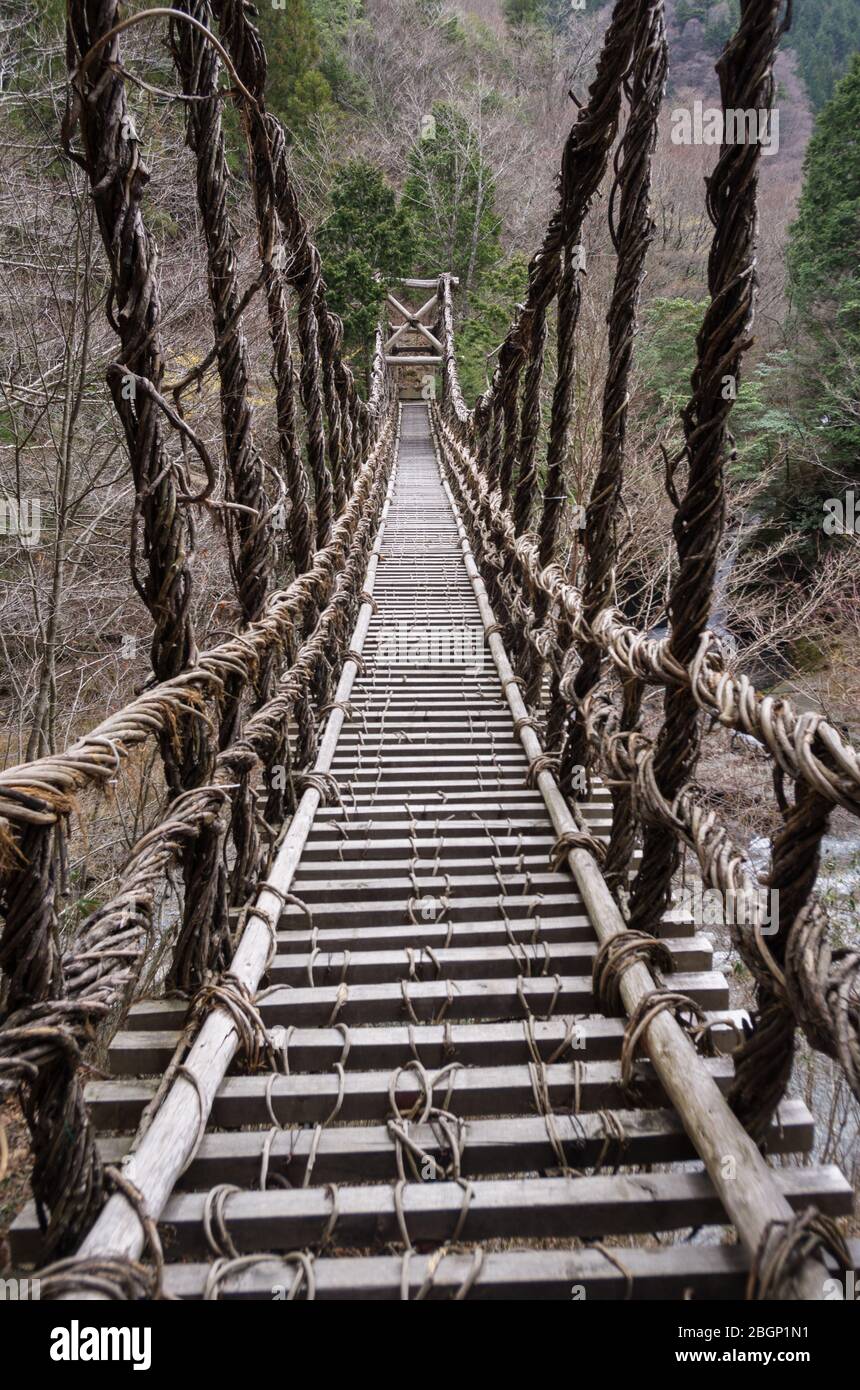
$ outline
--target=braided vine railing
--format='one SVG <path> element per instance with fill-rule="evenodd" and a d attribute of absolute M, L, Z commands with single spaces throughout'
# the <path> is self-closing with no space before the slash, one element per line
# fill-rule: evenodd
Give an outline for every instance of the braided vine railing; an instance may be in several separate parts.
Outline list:
<path fill-rule="evenodd" d="M 552 676 L 545 742 L 557 757 L 561 785 L 575 807 L 576 767 L 604 769 L 613 794 L 613 826 L 603 871 L 615 891 L 628 882 L 634 846 L 641 831 L 644 853 L 626 906 L 631 931 L 652 931 L 669 902 L 682 845 L 695 851 L 705 883 L 738 904 L 731 933 L 758 986 L 754 1031 L 738 1052 L 732 1104 L 752 1134 L 761 1135 L 786 1087 L 799 1027 L 814 1047 L 840 1062 L 855 1097 L 860 1098 L 860 952 L 830 946 L 825 915 L 814 894 L 822 838 L 835 805 L 860 815 L 860 759 L 826 719 L 757 692 L 747 678 L 728 671 L 719 642 L 708 629 L 724 514 L 724 467 L 730 446 L 727 423 L 734 396 L 723 391 L 726 375 L 738 380 L 742 356 L 750 344 L 754 308 L 758 144 L 724 144 L 707 185 L 707 206 L 715 229 L 708 267 L 710 301 L 699 336 L 691 399 L 683 413 L 684 448 L 667 469 L 678 563 L 669 601 L 670 635 L 661 641 L 633 628 L 615 603 L 616 528 L 624 470 L 628 390 L 640 288 L 653 227 L 649 211 L 650 169 L 667 66 L 662 0 L 617 0 L 592 85 L 565 147 L 558 209 L 530 266 L 527 295 L 501 349 L 491 385 L 470 411 L 458 383 L 450 281 L 439 280 L 439 326 L 444 352 L 442 399 L 433 414 L 441 460 L 464 518 L 522 687 L 533 707 L 539 703 L 544 672 Z M 604 387 L 600 460 L 586 512 L 583 574 L 565 571 L 556 556 L 567 460 L 583 255 L 579 241 L 590 202 L 604 175 L 621 117 L 623 91 L 629 111 L 614 161 L 608 217 L 617 266 L 608 316 L 609 354 Z M 768 885 L 778 891 L 779 924 L 765 924 L 749 861 L 691 788 L 705 717 L 754 737 L 772 757 L 777 780 L 794 782 L 793 803 L 780 796 L 785 822 L 774 843 Z M 742 0 L 739 27 L 717 64 L 724 109 L 769 111 L 773 95 L 772 63 L 781 32 L 779 0 Z M 541 497 L 538 493 L 541 379 L 549 309 L 555 300 L 558 343 Z M 653 742 L 638 725 L 643 695 L 649 686 L 665 690 L 663 725 Z"/>
<path fill-rule="evenodd" d="M 395 434 L 392 396 L 379 337 L 369 400 L 363 403 L 340 353 L 342 325 L 328 309 L 318 256 L 300 212 L 286 159 L 285 131 L 264 108 L 266 57 L 244 0 L 188 0 L 121 20 L 119 0 L 69 0 L 70 99 L 64 129 L 65 150 L 86 173 L 110 265 L 109 317 L 120 343 L 106 377 L 124 430 L 134 482 L 133 580 L 153 619 L 152 680 L 140 696 L 64 752 L 0 773 L 0 965 L 6 982 L 0 1028 L 0 1094 L 19 1090 L 34 1147 L 33 1189 L 46 1234 L 45 1253 L 61 1254 L 79 1242 L 101 1208 L 104 1179 L 81 1089 L 80 1064 L 100 1025 L 129 1002 L 153 944 L 155 906 L 171 867 L 180 867 L 184 884 L 182 918 L 170 943 L 169 983 L 192 995 L 227 965 L 232 947 L 229 910 L 248 901 L 269 865 L 275 836 L 296 801 L 359 609 L 362 582 L 386 491 Z M 149 176 L 128 106 L 121 51 L 122 34 L 132 23 L 165 21 L 186 111 L 188 144 L 193 152 L 214 337 L 212 351 L 182 381 L 166 382 L 155 244 L 145 225 L 144 196 Z M 68 951 L 59 949 L 55 883 L 77 793 L 106 794 L 120 767 L 145 743 L 160 744 L 170 801 L 163 817 L 133 849 L 112 899 L 88 916 Z M 198 653 L 191 617 L 194 512 L 201 504 L 221 510 L 242 629 L 212 650 Z M 250 182 L 259 240 L 260 273 L 249 291 L 240 293 L 234 232 L 227 209 L 228 176 L 218 76 L 226 67 L 248 140 Z M 265 463 L 256 442 L 243 312 L 255 291 L 264 290 L 272 345 L 278 464 Z M 219 378 L 226 496 L 215 499 L 215 462 L 182 413 L 182 396 L 213 363 Z M 287 510 L 294 579 L 282 590 L 272 586 L 276 510 Z M 187 460 L 193 455 L 207 476 L 205 487 L 193 492 Z M 288 321 L 289 296 L 297 306 L 298 371 Z"/>

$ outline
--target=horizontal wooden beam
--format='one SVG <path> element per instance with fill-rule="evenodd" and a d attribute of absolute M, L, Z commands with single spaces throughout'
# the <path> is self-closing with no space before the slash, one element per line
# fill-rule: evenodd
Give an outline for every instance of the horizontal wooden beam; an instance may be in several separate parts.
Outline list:
<path fill-rule="evenodd" d="M 206 1134 L 178 1185 L 181 1190 L 205 1190 L 224 1182 L 251 1189 L 260 1185 L 263 1156 L 268 1156 L 268 1188 L 285 1179 L 291 1187 L 336 1182 L 392 1181 L 398 1177 L 395 1138 L 387 1125 L 328 1127 L 319 1136 L 313 1129 L 272 1131 L 268 1129 Z M 690 1161 L 696 1152 L 676 1112 L 661 1109 L 616 1111 L 618 1143 L 610 1142 L 603 1113 L 561 1113 L 554 1118 L 555 1133 L 570 1167 L 579 1170 L 605 1162 L 610 1169 L 619 1159 L 625 1166 Z M 544 1117 L 534 1116 L 471 1120 L 462 1130 L 461 1173 L 467 1177 L 558 1168 L 558 1162 Z M 813 1120 L 804 1103 L 797 1100 L 783 1103 L 767 1132 L 767 1152 L 781 1154 L 810 1152 L 813 1140 Z M 444 1168 L 450 1156 L 447 1137 L 437 1125 L 412 1123 L 408 1132 L 410 1141 Z M 131 1136 L 102 1138 L 98 1149 L 105 1164 L 120 1165 L 132 1144 Z"/>
<path fill-rule="evenodd" d="M 329 1070 L 340 1060 L 347 1070 L 367 1071 L 407 1065 L 418 1054 L 426 1067 L 437 1068 L 454 1061 L 470 1067 L 479 1066 L 527 1064 L 531 1057 L 529 1029 L 526 1021 L 518 1022 L 406 1026 L 402 1023 L 357 1029 L 351 1034 L 348 1054 L 344 1057 L 344 1033 L 333 1028 L 298 1028 L 289 1036 L 288 1057 L 292 1072 L 316 1073 Z M 161 1027 L 154 1026 L 150 1001 L 143 1002 L 130 1011 L 125 1030 L 118 1033 L 110 1044 L 109 1061 L 113 1077 L 136 1078 L 164 1072 L 175 1052 L 188 1011 L 178 999 L 172 1014 L 160 1018 Z M 548 1059 L 558 1052 L 559 1060 L 572 1057 L 571 1042 L 577 1041 L 576 1057 L 582 1062 L 618 1060 L 625 1030 L 625 1021 L 594 1016 L 573 1020 L 561 1017 L 532 1022 L 530 1031 L 539 1055 Z M 718 1053 L 733 1050 L 747 1016 L 744 1010 L 707 1012 L 706 1021 L 715 1025 L 712 1037 Z M 576 1035 L 570 1029 L 575 1021 Z"/>
<path fill-rule="evenodd" d="M 392 1071 L 346 1071 L 342 1079 L 334 1070 L 321 1073 L 285 1075 L 230 1075 L 220 1083 L 213 1102 L 212 1123 L 222 1129 L 271 1124 L 271 1106 L 282 1126 L 324 1123 L 339 1101 L 338 1122 L 385 1122 L 391 1114 L 391 1093 Z M 436 1103 L 466 1119 L 533 1112 L 535 1103 L 533 1070 L 526 1065 L 462 1067 L 436 1086 Z M 624 1108 L 631 1103 L 622 1083 L 620 1061 L 573 1062 L 569 1061 L 545 1064 L 545 1095 L 554 1110 L 568 1110 L 578 1102 L 579 1113 L 608 1108 Z M 114 1079 L 89 1082 L 85 1094 L 98 1132 L 132 1130 L 156 1090 L 156 1080 Z M 666 1105 L 665 1095 L 650 1065 L 644 1062 L 636 1077 L 641 1106 Z M 425 1095 L 416 1075 L 402 1068 L 395 1087 L 399 1106 L 404 1113 Z M 703 1058 L 706 1074 L 722 1089 L 728 1089 L 734 1073 L 730 1057 Z M 566 1056 L 577 1057 L 576 1049 Z"/>
<path fill-rule="evenodd" d="M 428 289 L 437 287 L 439 277 L 433 279 L 415 278 L 400 278 L 399 283 L 409 288 L 417 288 Z M 458 277 L 451 275 L 445 276 L 453 287 L 458 287 L 460 282 Z"/>
<path fill-rule="evenodd" d="M 400 355 L 386 354 L 386 361 L 389 365 L 400 366 L 424 366 L 441 367 L 443 363 L 442 356 L 418 355 Z"/>
<path fill-rule="evenodd" d="M 474 1251 L 447 1252 L 440 1261 L 437 1254 L 415 1253 L 405 1261 L 401 1255 L 318 1258 L 314 1263 L 315 1299 L 325 1301 L 394 1301 L 423 1294 L 429 1300 L 450 1300 L 471 1281 L 468 1300 L 554 1300 L 569 1303 L 573 1297 L 587 1302 L 637 1300 L 744 1300 L 750 1261 L 739 1245 L 700 1246 L 680 1245 L 663 1249 L 624 1248 L 611 1254 L 592 1248 L 486 1252 L 478 1265 Z M 218 1284 L 218 1297 L 227 1300 L 271 1300 L 277 1291 L 289 1290 L 299 1269 L 298 1262 L 274 1258 L 232 1272 Z M 211 1271 L 210 1263 L 169 1264 L 164 1274 L 167 1293 L 186 1300 L 203 1298 Z M 854 1268 L 860 1263 L 860 1239 L 847 1242 Z M 297 1297 L 305 1298 L 304 1287 Z"/>
<path fill-rule="evenodd" d="M 337 1246 L 360 1247 L 402 1240 L 398 1204 L 411 1240 L 438 1244 L 449 1240 L 454 1229 L 464 1241 L 585 1238 L 646 1233 L 725 1223 L 728 1218 L 708 1175 L 675 1171 L 663 1173 L 481 1181 L 471 1182 L 467 1195 L 456 1181 L 409 1182 L 397 1197 L 395 1185 L 315 1187 L 229 1193 L 222 1208 L 223 1222 L 239 1253 L 312 1247 L 332 1238 Z M 854 1191 L 835 1165 L 773 1170 L 774 1186 L 791 1211 L 801 1211 L 811 1204 L 833 1218 L 851 1214 Z M 165 1204 L 160 1221 L 171 1230 L 171 1257 L 202 1256 L 208 1251 L 204 1221 L 207 1194 L 174 1192 Z M 32 1204 L 15 1224 L 15 1259 L 38 1259 L 42 1236 Z"/>

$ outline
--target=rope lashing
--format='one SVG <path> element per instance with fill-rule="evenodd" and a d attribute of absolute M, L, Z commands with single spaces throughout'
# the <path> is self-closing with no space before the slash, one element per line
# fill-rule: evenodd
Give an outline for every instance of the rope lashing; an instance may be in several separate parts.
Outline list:
<path fill-rule="evenodd" d="M 415 1186 L 404 1179 L 398 1179 L 394 1186 L 393 1193 L 394 1209 L 401 1242 L 408 1253 L 414 1251 L 414 1244 L 407 1226 L 405 1196 Z M 461 1239 L 469 1212 L 474 1191 L 473 1185 L 466 1179 L 460 1178 L 455 1181 L 462 1193 L 462 1200 L 452 1233 L 442 1244 L 447 1245 L 456 1243 Z"/>
<path fill-rule="evenodd" d="M 564 1036 L 561 1041 L 545 1059 L 541 1056 L 535 1029 L 535 1019 L 530 1012 L 523 1021 L 523 1034 L 527 1049 L 531 1058 L 535 1065 L 551 1065 L 561 1059 L 569 1048 L 580 1045 L 580 1035 L 581 1023 L 574 1017 L 570 1017 L 567 1021 Z"/>
<path fill-rule="evenodd" d="M 528 728 L 535 732 L 539 731 L 539 726 L 536 720 L 531 716 L 527 715 L 519 718 L 514 721 L 513 729 L 516 737 L 519 737 L 522 730 Z"/>
<path fill-rule="evenodd" d="M 79 1299 L 90 1296 L 112 1302 L 153 1300 L 167 1297 L 159 1288 L 156 1272 L 153 1268 L 140 1262 L 116 1257 L 104 1257 L 87 1259 L 68 1257 L 42 1268 L 39 1275 L 40 1299 L 47 1301 L 64 1299 L 68 1297 Z"/>
<path fill-rule="evenodd" d="M 557 1115 L 552 1104 L 547 1063 L 530 1061 L 528 1065 L 529 1078 L 536 1111 L 543 1118 L 546 1135 L 557 1165 L 563 1176 L 567 1177 L 579 1171 L 570 1168 L 565 1147 L 557 1123 L 560 1119 L 565 1118 L 574 1129 L 574 1142 L 577 1148 L 581 1149 L 586 1141 L 581 1123 L 573 1112 L 564 1117 Z"/>
<path fill-rule="evenodd" d="M 534 1020 L 536 1016 L 526 995 L 525 986 L 526 976 L 518 972 L 516 989 L 517 997 L 525 1017 Z M 549 1021 L 552 1017 L 563 988 L 561 977 L 557 974 L 552 977 L 553 989 L 547 1010 L 540 1021 Z"/>
<path fill-rule="evenodd" d="M 636 1052 L 649 1026 L 663 1012 L 669 1012 L 692 1033 L 696 1027 L 707 1023 L 705 1011 L 694 1001 L 682 993 L 669 990 L 656 990 L 643 997 L 627 1021 L 622 1044 L 621 1059 L 621 1089 L 633 1093 Z"/>
<path fill-rule="evenodd" d="M 446 1258 L 452 1255 L 444 1245 L 428 1256 L 423 1281 L 415 1297 L 415 1301 L 421 1301 L 427 1298 L 435 1287 L 440 1267 Z M 480 1278 L 486 1256 L 482 1247 L 476 1247 L 472 1255 L 472 1264 L 467 1274 L 457 1289 L 450 1295 L 451 1301 L 464 1301 Z M 409 1301 L 410 1277 L 410 1266 L 415 1252 L 407 1246 L 402 1256 L 400 1294 L 401 1301 Z"/>
<path fill-rule="evenodd" d="M 229 1197 L 241 1192 L 241 1188 L 233 1184 L 223 1183 L 215 1186 L 206 1193 L 202 1218 L 204 1234 L 207 1246 L 212 1255 L 219 1258 L 238 1259 L 239 1255 L 227 1226 L 226 1208 Z"/>
<path fill-rule="evenodd" d="M 830 1256 L 835 1263 L 834 1278 L 847 1287 L 846 1275 L 853 1269 L 853 1262 L 844 1237 L 833 1219 L 810 1207 L 783 1223 L 771 1223 L 765 1231 L 750 1267 L 746 1290 L 747 1300 L 759 1301 L 784 1298 L 793 1275 L 805 1261 L 813 1257 Z"/>
<path fill-rule="evenodd" d="M 614 1149 L 615 1155 L 614 1159 L 613 1174 L 617 1173 L 624 1160 L 624 1156 L 631 1140 L 626 1132 L 620 1117 L 615 1111 L 599 1110 L 598 1115 L 603 1133 L 603 1143 L 594 1167 L 594 1173 L 600 1173 L 607 1166 L 610 1152 Z"/>
<path fill-rule="evenodd" d="M 542 752 L 531 760 L 525 780 L 525 785 L 531 788 L 536 788 L 539 776 L 545 772 L 556 773 L 559 763 L 559 755 L 550 753 Z"/>
<path fill-rule="evenodd" d="M 550 869 L 555 872 L 561 868 L 569 851 L 577 849 L 586 849 L 601 865 L 605 862 L 607 851 L 607 843 L 585 829 L 571 829 L 563 831 L 556 840 L 550 852 L 549 861 Z"/>
<path fill-rule="evenodd" d="M 109 1187 L 122 1194 L 133 1210 L 141 1226 L 145 1248 L 150 1251 L 152 1265 L 116 1256 L 85 1258 L 71 1256 L 44 1267 L 39 1274 L 39 1297 L 45 1301 L 88 1296 L 116 1301 L 164 1300 L 173 1298 L 163 1289 L 164 1254 L 156 1223 L 150 1214 L 137 1187 L 116 1167 L 105 1167 L 105 1178 Z"/>
<path fill-rule="evenodd" d="M 231 1279 L 240 1279 L 243 1274 L 256 1268 L 266 1268 L 270 1274 L 283 1271 L 290 1279 L 289 1289 L 284 1293 L 284 1301 L 294 1301 L 304 1286 L 306 1302 L 314 1300 L 316 1295 L 315 1256 L 308 1251 L 293 1251 L 282 1256 L 273 1254 L 251 1254 L 233 1258 L 218 1257 L 209 1266 L 202 1296 L 204 1301 L 218 1301 L 224 1285 Z M 269 1280 L 270 1284 L 277 1285 L 277 1280 Z"/>
<path fill-rule="evenodd" d="M 596 1004 L 610 1016 L 625 1013 L 620 990 L 621 981 L 626 970 L 638 962 L 643 962 L 666 973 L 671 973 L 673 966 L 671 953 L 663 941 L 647 933 L 629 930 L 610 937 L 599 946 L 592 965 L 592 988 Z"/>
<path fill-rule="evenodd" d="M 242 1055 L 251 1071 L 256 1071 L 264 1064 L 271 1067 L 277 1065 L 278 1053 L 271 1034 L 265 1025 L 256 1000 L 245 984 L 228 971 L 221 978 L 205 983 L 196 996 L 192 1006 L 191 1020 L 198 1020 L 214 1006 L 224 1008 L 228 1013 L 239 1037 L 239 1045 Z"/>

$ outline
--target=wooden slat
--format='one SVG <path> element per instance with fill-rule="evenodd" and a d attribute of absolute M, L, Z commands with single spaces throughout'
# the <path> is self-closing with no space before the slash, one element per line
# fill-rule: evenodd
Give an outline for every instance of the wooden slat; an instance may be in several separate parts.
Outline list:
<path fill-rule="evenodd" d="M 364 1027 L 350 1031 L 347 1052 L 343 1032 L 327 1028 L 295 1029 L 289 1041 L 290 1068 L 297 1072 L 315 1072 L 328 1069 L 341 1060 L 347 1069 L 368 1070 L 405 1065 L 417 1055 L 426 1067 L 437 1069 L 454 1060 L 468 1066 L 527 1063 L 531 1057 L 525 1023 L 475 1023 L 413 1027 L 399 1026 Z M 179 1026 L 186 1018 L 186 1005 L 176 1000 L 171 1029 L 158 1029 L 152 1026 L 151 1003 L 145 1001 L 130 1012 L 126 1029 L 115 1036 L 108 1053 L 113 1076 L 140 1076 L 158 1073 L 167 1066 L 181 1037 Z M 625 1027 L 624 1020 L 594 1016 L 575 1020 L 575 1055 L 584 1062 L 619 1058 Z M 746 1015 L 744 1011 L 715 1011 L 707 1014 L 707 1020 L 721 1025 L 711 1032 L 717 1051 L 732 1052 L 737 1045 Z M 533 1032 L 540 1055 L 548 1060 L 565 1040 L 574 1022 L 558 1015 L 551 1020 L 534 1022 Z"/>
<path fill-rule="evenodd" d="M 583 906 L 578 891 L 545 891 L 539 885 L 537 891 L 500 893 L 498 886 L 493 894 L 457 895 L 453 879 L 444 910 L 446 920 L 457 923 L 504 920 L 502 913 L 510 919 L 541 918 L 563 915 L 579 915 Z M 409 903 L 411 898 L 438 900 L 437 905 L 427 904 L 425 913 L 442 915 L 442 900 L 445 896 L 443 880 L 418 877 L 417 893 L 410 882 L 408 891 L 389 898 L 376 894 L 374 898 L 339 901 L 316 901 L 311 894 L 296 893 L 312 912 L 314 924 L 320 927 L 338 927 L 365 922 L 380 925 L 401 925 L 410 920 Z M 281 925 L 286 930 L 295 922 L 308 923 L 308 913 L 298 903 L 289 902 L 279 917 Z M 421 909 L 413 904 L 415 915 L 421 917 Z"/>
<path fill-rule="evenodd" d="M 412 981 L 403 987 L 397 984 L 353 985 L 342 991 L 338 985 L 294 990 L 277 986 L 259 1000 L 259 1009 L 267 1026 L 326 1026 L 331 1019 L 348 1025 L 399 1021 L 409 1017 L 405 996 L 420 1022 L 471 1020 L 494 1021 L 522 1017 L 524 1012 L 517 984 L 514 980 L 467 980 L 454 982 L 434 981 Z M 522 981 L 522 992 L 533 1014 L 539 1019 L 550 1014 L 587 1014 L 595 1008 L 589 979 L 561 977 L 558 985 L 553 978 L 538 977 Z M 672 977 L 672 987 L 689 996 L 706 1011 L 728 1008 L 728 988 L 721 972 L 676 972 Z M 171 1001 L 151 1001 L 146 1017 L 153 1028 L 168 1027 L 178 1014 Z"/>
<path fill-rule="evenodd" d="M 611 1256 L 596 1249 L 491 1251 L 484 1253 L 477 1278 L 467 1296 L 469 1301 L 546 1299 L 584 1302 L 636 1300 L 744 1300 L 749 1264 L 742 1246 L 679 1246 L 655 1250 L 608 1244 Z M 315 1298 L 322 1301 L 361 1300 L 401 1300 L 404 1260 L 399 1256 L 319 1258 L 314 1262 Z M 415 1299 L 432 1274 L 425 1298 L 451 1300 L 475 1273 L 475 1251 L 459 1250 L 446 1253 L 440 1262 L 435 1255 L 415 1253 L 404 1264 L 409 1297 Z M 270 1300 L 291 1287 L 297 1264 L 274 1259 L 229 1275 L 220 1286 L 220 1298 Z M 170 1264 L 165 1275 L 166 1291 L 185 1300 L 202 1298 L 210 1268 L 209 1264 Z M 848 1242 L 853 1266 L 860 1266 L 860 1239 Z"/>
<path fill-rule="evenodd" d="M 349 1071 L 341 1078 L 332 1072 L 315 1074 L 228 1076 L 222 1082 L 213 1101 L 212 1122 L 220 1128 L 270 1124 L 269 1099 L 280 1124 L 314 1124 L 327 1120 L 339 1103 L 339 1122 L 385 1120 L 391 1113 L 390 1090 L 394 1073 Z M 535 1113 L 534 1079 L 527 1065 L 463 1068 L 455 1072 L 449 1094 L 449 1077 L 438 1082 L 434 1091 L 437 1102 L 454 1114 L 470 1117 Z M 627 1108 L 631 1100 L 622 1088 L 618 1062 L 555 1063 L 546 1067 L 544 1078 L 553 1109 Z M 96 1080 L 87 1084 L 85 1096 L 99 1131 L 131 1129 L 155 1091 L 155 1082 L 144 1080 Z M 423 1095 L 414 1071 L 402 1070 L 396 1080 L 397 1103 L 404 1112 Z M 663 1094 L 648 1064 L 642 1064 L 639 1100 L 642 1105 L 665 1105 Z M 705 1061 L 709 1076 L 727 1089 L 733 1076 L 731 1059 L 722 1057 Z"/>
<path fill-rule="evenodd" d="M 348 827 L 362 814 L 355 810 L 354 801 L 365 806 L 364 817 L 372 810 L 375 819 L 389 808 L 397 814 L 402 824 L 408 826 L 410 818 L 461 822 L 466 828 L 475 829 L 476 817 L 484 817 L 488 812 L 499 821 L 502 831 L 512 825 L 516 830 L 518 818 L 527 817 L 530 825 L 545 830 L 546 822 L 540 802 L 533 792 L 522 786 L 507 790 L 504 804 L 499 802 L 498 793 L 491 788 L 465 787 L 461 784 L 451 784 L 447 790 L 443 783 L 436 783 L 432 789 L 424 788 L 417 791 L 411 783 L 400 785 L 388 783 L 368 800 L 368 788 L 360 788 L 356 797 L 350 795 L 347 804 L 328 806 L 319 820 L 317 830 L 341 821 Z M 592 811 L 592 818 L 605 821 L 607 817 L 606 809 L 598 808 Z"/>
<path fill-rule="evenodd" d="M 512 920 L 575 915 L 583 908 L 577 892 L 500 894 L 497 890 L 492 896 L 459 897 L 452 893 L 444 910 L 444 919 L 453 922 L 503 921 L 502 911 Z M 378 898 L 353 902 L 349 900 L 307 903 L 312 910 L 313 924 L 322 927 L 340 927 L 365 923 L 377 925 L 403 925 L 411 920 L 408 908 L 410 893 L 392 899 Z M 308 925 L 308 913 L 295 903 L 288 903 L 280 916 L 280 926 L 286 930 L 294 923 Z M 442 916 L 441 901 L 443 895 L 441 887 L 429 888 L 420 882 L 416 898 L 439 898 L 440 906 L 425 905 L 427 912 Z M 420 920 L 421 910 L 417 905 L 413 912 Z"/>
<path fill-rule="evenodd" d="M 565 1239 L 671 1230 L 725 1222 L 725 1211 L 707 1175 L 675 1172 L 665 1174 L 475 1181 L 470 1184 L 468 1210 L 459 1232 L 462 1240 Z M 226 1225 L 237 1251 L 290 1250 L 319 1244 L 326 1234 L 339 1246 L 359 1247 L 401 1239 L 393 1185 L 349 1186 L 232 1193 L 227 1198 L 224 1210 Z M 441 1181 L 406 1184 L 401 1198 L 407 1229 L 413 1242 L 445 1242 L 457 1228 L 467 1195 L 458 1183 Z M 774 1185 L 795 1211 L 814 1203 L 819 1210 L 833 1217 L 851 1214 L 853 1190 L 835 1166 L 774 1170 Z M 205 1195 L 176 1193 L 166 1203 L 160 1220 L 170 1231 L 172 1256 L 200 1256 L 208 1250 L 203 1225 Z M 23 1261 L 38 1254 L 41 1233 L 31 1205 L 14 1224 L 13 1257 Z"/>
<path fill-rule="evenodd" d="M 508 933 L 519 941 L 544 941 L 551 942 L 593 941 L 593 928 L 583 913 L 543 917 L 539 922 L 534 919 L 511 920 L 508 924 L 494 922 L 439 924 L 421 922 L 419 926 L 408 925 L 326 928 L 307 930 L 295 927 L 276 933 L 279 953 L 307 952 L 315 945 L 323 951 L 357 951 L 429 946 L 435 949 L 444 946 L 450 933 L 450 946 L 457 947 L 498 946 L 508 942 Z M 687 940 L 696 937 L 692 923 L 662 923 L 658 935 L 669 943 L 674 938 Z M 700 937 L 696 939 L 711 949 L 709 938 Z"/>
<path fill-rule="evenodd" d="M 375 901 L 404 904 L 416 893 L 413 879 L 401 867 L 399 876 L 376 878 L 365 872 L 354 870 L 332 881 L 296 875 L 294 893 L 310 903 L 320 903 L 325 909 L 337 892 L 342 894 L 348 907 Z M 505 906 L 517 906 L 520 898 L 534 899 L 541 894 L 547 901 L 562 897 L 567 901 L 581 901 L 577 890 L 564 876 L 541 870 L 526 874 L 517 871 L 514 863 L 507 871 L 498 871 L 503 884 Z M 449 875 L 451 899 L 476 899 L 480 901 L 494 893 L 497 901 L 500 891 L 499 880 L 488 863 L 485 873 L 472 875 L 457 869 Z M 432 858 L 423 865 L 416 863 L 415 874 L 421 894 L 444 895 L 448 886 L 446 878 L 436 869 Z"/>
<path fill-rule="evenodd" d="M 507 944 L 448 948 L 441 946 L 430 955 L 426 949 L 334 951 L 319 950 L 315 955 L 278 953 L 273 959 L 267 973 L 270 981 L 296 988 L 306 984 L 369 984 L 414 979 L 462 980 L 515 978 L 521 975 L 590 976 L 597 949 L 596 944 L 588 942 L 544 942 L 520 942 L 514 947 Z M 705 971 L 711 966 L 713 948 L 706 938 L 700 936 L 684 940 L 666 939 L 664 943 L 678 971 Z"/>
<path fill-rule="evenodd" d="M 312 1129 L 278 1131 L 274 1136 L 267 1130 L 207 1134 L 178 1186 L 183 1190 L 207 1190 L 223 1181 L 249 1188 L 260 1186 L 263 1156 L 266 1152 L 269 1187 L 283 1180 L 290 1186 L 303 1186 L 310 1154 L 314 1156 L 310 1180 L 317 1185 L 328 1182 L 394 1181 L 398 1175 L 395 1143 L 387 1126 L 368 1125 L 356 1127 L 329 1127 L 318 1136 Z M 622 1145 L 607 1135 L 605 1114 L 561 1115 L 554 1118 L 554 1132 L 571 1169 L 590 1168 L 602 1160 L 607 1168 L 694 1160 L 696 1153 L 676 1114 L 665 1110 L 622 1110 L 614 1113 L 625 1139 Z M 542 1117 L 513 1117 L 501 1119 L 470 1120 L 462 1127 L 461 1173 L 470 1177 L 558 1168 L 558 1159 Z M 768 1132 L 766 1150 L 777 1155 L 810 1151 L 813 1140 L 813 1120 L 802 1101 L 784 1102 Z M 409 1138 L 443 1167 L 451 1160 L 448 1142 L 437 1126 L 410 1124 Z M 120 1164 L 133 1142 L 128 1138 L 101 1138 L 98 1148 L 105 1163 Z"/>

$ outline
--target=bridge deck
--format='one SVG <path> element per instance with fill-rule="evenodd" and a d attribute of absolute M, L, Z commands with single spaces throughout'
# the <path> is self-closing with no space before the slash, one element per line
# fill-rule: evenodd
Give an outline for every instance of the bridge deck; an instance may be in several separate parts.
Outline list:
<path fill-rule="evenodd" d="M 425 406 L 404 404 L 396 475 L 373 595 L 378 603 L 333 765 L 344 803 L 318 811 L 291 888 L 299 903 L 286 905 L 260 1008 L 268 1027 L 282 1026 L 288 1075 L 229 1073 L 218 1089 L 207 1132 L 162 1214 L 169 1261 L 165 1286 L 187 1297 L 202 1297 L 215 1251 L 271 1252 L 271 1258 L 222 1277 L 219 1296 L 269 1298 L 275 1288 L 307 1291 L 294 1250 L 310 1249 L 317 1297 L 569 1296 L 576 1285 L 593 1298 L 742 1295 L 746 1260 L 738 1247 L 722 1243 L 647 1249 L 636 1237 L 723 1223 L 723 1210 L 683 1128 L 645 1062 L 635 1100 L 622 1090 L 619 1061 L 624 1021 L 595 1011 L 590 976 L 597 939 L 569 870 L 547 868 L 555 835 L 542 796 L 526 786 L 527 761 L 490 655 L 453 514 L 436 466 Z M 107 1160 L 119 1161 L 177 1046 L 186 1006 L 164 998 L 138 1004 L 110 1049 L 112 1078 L 91 1083 L 86 1091 Z M 661 928 L 675 964 L 674 984 L 713 1014 L 729 1008 L 725 980 L 711 969 L 711 947 L 690 923 L 676 918 Z M 850 1190 L 834 1169 L 781 1168 L 778 1183 L 794 1207 L 814 1203 L 834 1216 L 850 1209 Z M 812 1121 L 801 1102 L 787 1102 L 771 1130 L 772 1153 L 809 1153 Z M 23 1260 L 37 1254 L 38 1233 L 32 1209 L 14 1227 L 15 1254 Z M 609 833 L 610 798 L 601 788 L 583 811 L 596 834 Z M 731 1059 L 721 1055 L 706 1063 L 722 1087 L 731 1079 Z"/>

